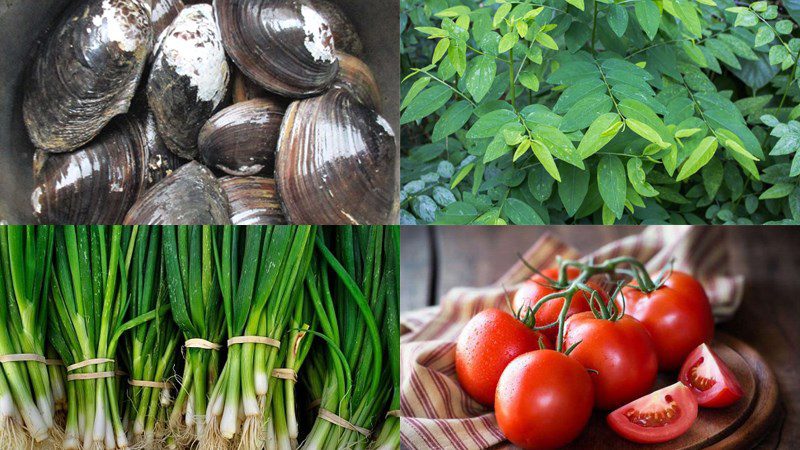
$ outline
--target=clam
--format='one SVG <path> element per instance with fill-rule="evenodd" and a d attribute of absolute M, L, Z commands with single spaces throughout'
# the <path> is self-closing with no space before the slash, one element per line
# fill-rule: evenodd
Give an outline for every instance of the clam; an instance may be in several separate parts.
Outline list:
<path fill-rule="evenodd" d="M 77 149 L 97 136 L 113 117 L 127 111 L 153 45 L 153 33 L 150 21 L 149 5 L 142 0 L 85 0 L 75 3 L 61 19 L 43 45 L 33 63 L 23 99 L 23 116 L 30 138 L 36 148 L 51 152 L 65 152 Z"/>
<path fill-rule="evenodd" d="M 224 177 L 220 181 L 223 190 L 226 194 L 230 203 L 231 213 L 231 220 L 234 225 L 256 225 L 285 224 L 286 220 L 283 214 L 277 194 L 274 179 L 259 177 Z"/>
<path fill-rule="evenodd" d="M 365 63 L 356 57 L 340 52 L 337 55 L 339 60 L 340 68 L 339 75 L 333 86 L 342 87 L 350 91 L 360 102 L 374 110 L 379 112 L 381 108 L 381 98 L 379 89 L 373 73 Z"/>
<path fill-rule="evenodd" d="M 399 175 L 398 154 L 392 129 L 385 119 L 361 103 L 348 90 L 335 88 L 321 96 L 292 103 L 287 110 L 281 129 L 276 165 L 276 179 L 285 214 L 291 223 L 310 224 L 383 224 L 396 222 L 399 209 L 398 187 Z"/>
<path fill-rule="evenodd" d="M 142 224 L 155 225 L 172 224 L 176 225 L 189 224 L 230 224 L 230 211 L 228 201 L 218 181 L 209 169 L 193 160 L 178 169 L 169 176 L 161 180 L 136 201 L 124 218 L 124 223 L 128 225 Z"/>
<path fill-rule="evenodd" d="M 363 51 L 363 45 L 354 25 L 350 20 L 337 5 L 327 0 L 312 0 L 312 2 L 319 13 L 326 21 L 330 25 L 335 47 L 340 52 L 344 52 L 353 55 L 361 55 Z"/>
<path fill-rule="evenodd" d="M 272 174 L 274 170 L 275 153 L 282 120 L 284 116 L 285 107 L 270 99 L 254 99 L 232 105 L 220 111 L 211 118 L 200 131 L 198 142 L 200 159 L 210 167 L 219 169 L 228 174 L 240 176 L 255 175 L 259 173 Z"/>
<path fill-rule="evenodd" d="M 159 39 L 147 87 L 148 102 L 155 115 L 158 130 L 167 147 L 174 153 L 186 159 L 193 159 L 197 153 L 197 137 L 200 129 L 224 99 L 229 77 L 229 71 L 217 26 L 214 20 L 212 7 L 204 3 L 184 8 Z"/>
<path fill-rule="evenodd" d="M 184 2 L 181 0 L 150 0 L 151 8 L 151 22 L 153 29 L 154 37 L 157 39 L 161 34 L 173 21 L 184 7 Z"/>
<path fill-rule="evenodd" d="M 317 9 L 315 3 L 309 0 L 214 0 L 214 7 L 222 35 L 223 43 L 228 54 L 245 75 L 269 91 L 285 96 L 296 98 L 312 96 L 325 91 L 337 77 L 338 67 L 331 28 Z"/>
<path fill-rule="evenodd" d="M 40 223 L 77 224 L 88 224 L 92 223 L 107 224 L 120 223 L 128 209 L 134 202 L 143 186 L 145 152 L 140 135 L 142 128 L 127 116 L 121 116 L 110 123 L 97 138 L 85 147 L 73 152 L 58 154 L 37 151 L 34 167 L 35 186 L 31 198 L 35 216 Z"/>

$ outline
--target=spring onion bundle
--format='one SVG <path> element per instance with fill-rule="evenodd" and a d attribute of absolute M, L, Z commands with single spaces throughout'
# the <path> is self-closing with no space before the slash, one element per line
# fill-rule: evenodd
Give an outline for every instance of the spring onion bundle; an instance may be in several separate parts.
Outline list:
<path fill-rule="evenodd" d="M 121 352 L 129 373 L 129 398 L 124 421 L 132 432 L 131 441 L 139 448 L 162 448 L 173 438 L 169 433 L 168 421 L 172 403 L 171 386 L 168 380 L 174 372 L 176 350 L 181 339 L 179 331 L 171 318 L 157 315 L 153 322 L 141 324 L 127 332 L 125 352 Z M 129 286 L 131 300 L 130 313 L 132 317 L 142 316 L 150 312 L 160 310 L 169 306 L 166 290 L 164 267 L 161 257 L 161 232 L 159 228 L 142 227 L 138 234 L 133 256 Z"/>
<path fill-rule="evenodd" d="M 388 348 L 398 333 L 390 328 L 400 327 L 392 318 L 386 318 L 388 304 L 396 301 L 396 273 L 399 241 L 394 229 L 379 227 L 337 227 L 317 236 L 318 263 L 310 272 L 307 285 L 325 341 L 327 356 L 312 358 L 309 376 L 317 379 L 309 382 L 309 386 L 322 387 L 318 416 L 303 448 L 367 448 L 372 433 L 392 396 L 397 394 L 394 388 L 394 364 L 387 364 Z M 381 336 L 379 324 L 390 327 Z"/>
<path fill-rule="evenodd" d="M 45 364 L 47 307 L 47 294 L 49 290 L 53 241 L 53 227 L 29 227 L 10 226 L 0 228 L 0 406 L 0 444 L 22 447 L 26 441 L 42 442 L 58 432 L 54 422 L 55 404 L 49 369 Z"/>
<path fill-rule="evenodd" d="M 180 438 L 180 444 L 195 441 L 204 434 L 205 417 L 208 401 L 208 394 L 217 382 L 221 357 L 219 352 L 225 333 L 225 321 L 219 305 L 219 282 L 214 260 L 214 235 L 217 230 L 209 226 L 162 227 L 164 246 L 164 259 L 172 316 L 185 337 L 186 358 L 181 385 L 170 419 L 170 427 Z"/>
<path fill-rule="evenodd" d="M 212 393 L 207 412 L 207 429 L 202 444 L 203 448 L 219 448 L 238 436 L 240 448 L 249 449 L 263 448 L 265 433 L 264 415 L 271 407 L 272 392 L 268 389 L 276 363 L 285 328 L 294 309 L 293 302 L 302 286 L 313 250 L 314 228 L 309 226 L 253 227 L 238 228 L 228 226 L 223 229 L 217 260 L 228 335 L 228 354 L 220 380 Z"/>

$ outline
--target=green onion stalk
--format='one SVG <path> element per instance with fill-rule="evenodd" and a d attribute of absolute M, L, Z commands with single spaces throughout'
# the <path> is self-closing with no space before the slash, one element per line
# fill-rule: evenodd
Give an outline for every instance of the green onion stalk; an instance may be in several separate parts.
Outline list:
<path fill-rule="evenodd" d="M 282 345 L 276 366 L 283 370 L 284 377 L 272 375 L 269 389 L 273 394 L 271 415 L 265 415 L 264 421 L 267 428 L 266 448 L 281 450 L 289 450 L 298 448 L 299 430 L 296 407 L 296 389 L 297 379 L 291 377 L 292 372 L 296 377 L 311 348 L 313 328 L 316 320 L 311 303 L 304 288 L 299 291 L 300 298 L 295 302 L 295 308 L 289 327 L 288 339 Z"/>
<path fill-rule="evenodd" d="M 339 227 L 317 235 L 318 264 L 312 270 L 307 283 L 322 332 L 319 336 L 327 342 L 325 359 L 310 359 L 312 364 L 324 361 L 325 367 L 312 370 L 315 374 L 324 373 L 325 378 L 318 417 L 303 445 L 306 449 L 333 448 L 364 449 L 369 445 L 369 436 L 385 412 L 391 393 L 391 368 L 385 365 L 387 358 L 384 339 L 380 336 L 379 325 L 384 323 L 387 306 L 387 292 L 392 288 L 393 275 L 387 275 L 386 270 L 394 264 L 393 250 L 386 252 L 386 242 L 395 242 L 390 228 L 377 226 L 365 227 Z"/>
<path fill-rule="evenodd" d="M 164 259 L 172 316 L 186 340 L 200 339 L 219 346 L 225 336 L 224 318 L 219 303 L 220 288 L 214 260 L 213 240 L 219 229 L 211 226 L 167 226 L 162 229 L 164 245 Z M 217 382 L 221 358 L 219 350 L 186 346 L 185 364 L 180 388 L 174 404 L 169 423 L 172 432 L 179 444 L 186 445 L 199 439 L 204 433 L 208 394 Z"/>
<path fill-rule="evenodd" d="M 139 448 L 163 448 L 170 437 L 168 423 L 172 402 L 171 389 L 167 383 L 162 387 L 137 385 L 136 382 L 166 383 L 174 372 L 175 356 L 181 333 L 170 317 L 157 316 L 152 323 L 139 325 L 128 333 L 124 353 L 129 374 L 129 400 L 125 413 L 125 422 L 129 424 L 132 442 Z M 165 270 L 162 260 L 161 232 L 159 228 L 141 228 L 149 233 L 140 232 L 137 237 L 137 244 L 134 251 L 130 283 L 131 298 L 130 315 L 136 317 L 169 306 L 166 290 Z"/>
<path fill-rule="evenodd" d="M 315 228 L 308 226 L 233 227 L 227 226 L 218 240 L 216 261 L 218 266 L 228 337 L 269 338 L 273 343 L 281 341 L 311 259 Z M 276 366 L 279 349 L 270 344 L 245 342 L 229 345 L 227 359 L 218 383 L 213 390 L 206 414 L 207 424 L 205 437 L 202 442 L 201 448 L 219 448 L 229 445 L 238 434 L 239 448 L 249 449 L 264 448 L 266 435 L 263 416 L 270 407 L 271 393 L 268 389 L 272 372 Z"/>
<path fill-rule="evenodd" d="M 66 386 L 66 371 L 60 357 L 52 345 L 48 344 L 46 352 L 46 356 L 49 361 L 48 366 L 49 377 L 54 404 L 55 412 L 54 420 L 56 425 L 56 430 L 62 433 L 66 422 L 67 399 Z M 59 443 L 63 436 L 59 436 Z"/>
<path fill-rule="evenodd" d="M 384 337 L 384 348 L 389 358 L 391 384 L 385 382 L 384 386 L 391 391 L 391 400 L 387 412 L 391 411 L 392 415 L 387 415 L 371 447 L 376 450 L 385 450 L 396 449 L 400 447 L 400 419 L 399 415 L 401 402 L 400 397 L 400 360 L 399 356 L 400 342 L 399 309 L 399 301 L 400 271 L 399 264 L 400 248 L 399 227 L 389 227 L 385 248 L 386 256 L 386 268 L 384 272 L 386 289 L 385 294 L 386 309 L 384 317 L 382 337 Z"/>
<path fill-rule="evenodd" d="M 0 355 L 36 355 L 41 360 L 7 361 L 0 364 L 0 443 L 4 445 L 18 445 L 25 441 L 41 442 L 59 433 L 53 421 L 55 409 L 48 368 L 44 362 L 46 351 L 47 294 L 51 277 L 51 264 L 53 244 L 53 227 L 41 227 L 1 226 L 0 231 L 0 325 Z M 22 425 L 27 432 L 27 436 L 19 432 Z"/>
<path fill-rule="evenodd" d="M 128 442 L 120 413 L 120 381 L 116 376 L 116 351 L 120 338 L 126 331 L 166 313 L 166 308 L 152 311 L 125 321 L 130 302 L 128 285 L 131 261 L 137 242 L 138 227 L 65 226 L 55 228 L 52 287 L 49 318 L 51 343 L 68 367 L 67 396 L 68 407 L 63 449 L 93 448 L 127 448 Z M 84 363 L 82 367 L 69 370 L 69 365 Z"/>

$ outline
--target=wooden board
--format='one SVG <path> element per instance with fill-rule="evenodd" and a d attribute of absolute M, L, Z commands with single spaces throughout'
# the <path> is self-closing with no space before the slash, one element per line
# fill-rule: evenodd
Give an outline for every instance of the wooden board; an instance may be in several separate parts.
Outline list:
<path fill-rule="evenodd" d="M 711 447 L 719 449 L 743 449 L 750 448 L 768 432 L 778 410 L 778 388 L 774 375 L 757 351 L 740 341 L 726 334 L 719 333 L 711 346 L 736 375 L 746 393 L 740 401 L 730 407 L 718 409 L 701 408 L 696 421 L 687 433 L 672 441 L 656 445 L 641 445 L 630 442 L 618 436 L 606 425 L 604 413 L 595 413 L 587 429 L 570 447 L 585 449 L 637 449 L 641 448 L 654 449 L 685 450 Z M 657 383 L 658 388 L 672 384 L 677 381 L 677 374 L 660 374 Z"/>

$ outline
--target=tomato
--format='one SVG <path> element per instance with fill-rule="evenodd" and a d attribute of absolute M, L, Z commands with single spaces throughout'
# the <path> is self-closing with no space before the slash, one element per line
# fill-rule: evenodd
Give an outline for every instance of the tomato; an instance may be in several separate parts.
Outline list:
<path fill-rule="evenodd" d="M 538 350 L 520 356 L 510 363 L 502 375 L 498 384 L 495 401 L 495 409 L 498 425 L 505 435 L 513 444 L 526 449 L 549 449 L 563 446 L 574 440 L 586 426 L 593 409 L 593 387 L 592 382 L 584 367 L 574 359 L 553 350 Z"/>
<path fill-rule="evenodd" d="M 687 358 L 680 371 L 679 380 L 690 389 L 697 399 L 700 406 L 715 408 L 728 406 L 739 400 L 744 393 L 735 375 L 715 353 L 704 343 L 694 350 Z"/>
<path fill-rule="evenodd" d="M 653 292 L 645 293 L 630 287 L 624 288 L 621 294 L 624 294 L 626 303 L 625 312 L 642 322 L 650 333 L 655 344 L 660 370 L 675 370 L 679 368 L 689 353 L 699 345 L 712 339 L 714 330 L 714 320 L 708 299 L 701 285 L 689 275 L 679 272 L 672 272 L 665 284 Z M 619 296 L 616 300 L 618 307 L 623 306 Z"/>
<path fill-rule="evenodd" d="M 505 367 L 515 358 L 524 353 L 539 349 L 539 340 L 542 339 L 545 346 L 549 347 L 550 343 L 542 334 L 529 328 L 510 314 L 493 308 L 483 311 L 472 318 L 462 330 L 457 342 L 455 360 L 458 379 L 463 389 L 473 398 L 484 405 L 491 406 L 494 400 L 497 383 Z"/>
<path fill-rule="evenodd" d="M 546 278 L 540 275 L 535 274 L 519 288 L 514 297 L 513 306 L 515 310 L 519 310 L 522 306 L 533 307 L 538 300 L 545 296 L 558 291 L 550 286 Z M 546 302 L 538 311 L 535 316 L 537 326 L 543 326 L 557 321 L 564 303 L 563 297 Z M 588 301 L 592 296 L 582 291 L 574 296 L 567 313 L 567 317 L 582 312 L 591 310 Z M 552 341 L 556 341 L 558 330 L 557 326 L 541 331 Z M 586 284 L 600 292 L 602 302 L 608 302 L 608 296 L 599 285 L 590 281 Z M 557 267 L 541 271 L 546 276 L 552 279 L 558 279 L 559 275 Z M 573 280 L 581 274 L 577 268 L 567 267 L 568 279 Z"/>
<path fill-rule="evenodd" d="M 612 321 L 596 318 L 592 312 L 582 312 L 571 317 L 566 321 L 565 334 L 565 348 L 569 348 L 578 343 L 570 355 L 586 368 L 594 370 L 598 373 L 589 372 L 595 387 L 595 407 L 601 409 L 613 409 L 642 396 L 650 391 L 657 376 L 658 364 L 654 345 L 648 332 L 638 320 L 626 315 L 616 321 Z"/>
<path fill-rule="evenodd" d="M 671 440 L 685 433 L 692 425 L 697 417 L 698 405 L 696 400 L 690 389 L 679 382 L 647 395 L 617 409 L 607 416 L 607 422 L 615 432 L 626 439 L 639 443 L 659 443 Z"/>

